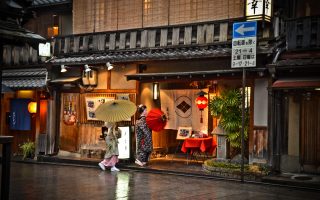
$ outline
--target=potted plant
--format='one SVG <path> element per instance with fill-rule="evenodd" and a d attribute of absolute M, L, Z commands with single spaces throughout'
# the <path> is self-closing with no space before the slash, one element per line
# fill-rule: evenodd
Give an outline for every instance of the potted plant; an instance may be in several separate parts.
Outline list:
<path fill-rule="evenodd" d="M 31 141 L 28 141 L 26 142 L 20 146 L 20 148 L 22 151 L 23 155 L 23 159 L 28 158 L 32 158 L 30 159 L 34 158 L 35 154 L 35 143 Z"/>
<path fill-rule="evenodd" d="M 230 143 L 230 146 L 235 150 L 234 154 L 238 154 L 241 149 L 241 139 L 242 117 L 242 98 L 241 91 L 237 89 L 230 90 L 226 90 L 222 92 L 220 96 L 216 96 L 212 99 L 211 99 L 208 107 L 212 116 L 217 117 L 219 122 L 219 126 L 223 128 L 227 134 L 227 139 Z M 244 132 L 245 142 L 247 139 L 247 134 L 249 125 L 249 121 L 248 108 L 245 108 L 245 121 Z"/>

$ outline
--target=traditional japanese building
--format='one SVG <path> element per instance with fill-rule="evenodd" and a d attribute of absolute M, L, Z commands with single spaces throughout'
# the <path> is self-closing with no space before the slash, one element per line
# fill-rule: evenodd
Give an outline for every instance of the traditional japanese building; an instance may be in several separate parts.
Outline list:
<path fill-rule="evenodd" d="M 313 1 L 286 1 L 280 2 L 264 1 L 216 0 L 212 1 L 144 0 L 113 0 L 109 1 L 99 0 L 52 1 L 33 1 L 33 9 L 37 14 L 37 19 L 27 22 L 26 27 L 50 39 L 52 52 L 45 65 L 50 72 L 46 86 L 51 96 L 49 109 L 51 113 L 45 138 L 50 138 L 50 151 L 46 150 L 46 154 L 62 152 L 71 152 L 83 157 L 101 158 L 102 151 L 91 151 L 98 145 L 102 130 L 103 122 L 94 118 L 94 110 L 100 102 L 112 99 L 128 99 L 137 104 L 146 104 L 149 109 L 160 108 L 174 123 L 169 122 L 165 130 L 153 133 L 154 149 L 162 154 L 172 154 L 178 146 L 177 131 L 182 127 L 191 127 L 193 132 L 204 132 L 210 134 L 218 128 L 218 120 L 212 117 L 207 107 L 201 113 L 193 103 L 197 93 L 202 90 L 207 92 L 209 101 L 224 90 L 242 88 L 242 68 L 232 68 L 232 27 L 234 23 L 257 20 L 257 42 L 255 58 L 255 67 L 246 68 L 246 104 L 250 111 L 250 120 L 246 155 L 251 163 L 267 163 L 277 171 L 304 172 L 318 173 L 319 159 L 317 145 L 319 141 L 318 132 L 319 116 L 317 107 L 319 102 L 318 35 L 317 3 Z M 135 116 L 121 123 L 122 127 L 129 127 L 131 159 L 135 150 L 133 128 Z M 178 122 L 177 118 L 190 117 L 192 122 Z M 193 114 L 183 116 L 191 110 Z"/>
<path fill-rule="evenodd" d="M 272 83 L 269 94 L 270 130 L 270 143 L 272 151 L 270 159 L 271 163 L 275 170 L 283 172 L 294 172 L 319 173 L 320 154 L 319 156 L 320 128 L 319 107 L 320 103 L 319 92 L 320 83 L 319 52 L 320 31 L 319 28 L 319 2 L 310 0 L 304 1 L 284 1 L 278 5 L 279 9 L 276 19 L 276 23 L 282 23 L 285 30 L 283 37 L 285 43 L 279 48 L 272 63 L 268 64 L 268 68 L 271 76 Z"/>
<path fill-rule="evenodd" d="M 53 97 L 55 116 L 51 121 L 56 129 L 52 129 L 56 137 L 56 150 L 80 153 L 82 148 L 96 144 L 101 134 L 102 121 L 95 119 L 88 103 L 117 98 L 126 98 L 138 104 L 143 103 L 150 108 L 161 108 L 167 115 L 171 115 L 177 111 L 164 109 L 162 92 L 190 92 L 187 94 L 181 93 L 180 96 L 187 96 L 189 111 L 193 110 L 192 124 L 175 124 L 160 132 L 153 132 L 154 149 L 171 154 L 180 142 L 176 140 L 177 132 L 180 126 L 191 126 L 195 132 L 211 133 L 217 125 L 217 119 L 212 118 L 207 107 L 202 113 L 194 105 L 195 94 L 202 90 L 208 91 L 208 98 L 218 94 L 223 90 L 241 88 L 242 70 L 238 68 L 231 68 L 232 36 L 232 23 L 247 21 L 244 11 L 247 4 L 239 0 L 191 1 L 183 2 L 175 0 L 142 1 L 138 0 L 87 1 L 81 0 L 74 0 L 72 4 L 72 31 L 63 32 L 63 28 L 58 30 L 60 34 L 52 38 L 53 57 L 47 62 L 52 72 L 48 83 L 48 87 Z M 246 69 L 247 106 L 250 106 L 250 127 L 249 140 L 250 162 L 259 162 L 266 163 L 268 156 L 268 103 L 267 98 L 269 81 L 267 64 L 272 62 L 280 41 L 275 37 L 271 19 L 272 15 L 271 10 L 264 13 L 262 21 L 258 21 L 256 63 L 256 67 Z M 59 20 L 61 27 L 69 15 L 65 12 Z M 122 122 L 123 126 L 133 127 L 135 118 L 130 121 Z M 131 135 L 131 153 L 134 153 L 134 134 Z M 260 143 L 254 143 L 252 138 L 260 138 Z M 154 98 L 154 92 L 160 92 L 160 97 Z M 153 89 L 155 85 L 159 87 L 159 91 Z M 255 6 L 249 6 L 248 9 L 255 9 Z M 199 122 L 202 114 L 203 123 Z M 170 103 L 176 103 L 173 99 Z"/>
<path fill-rule="evenodd" d="M 45 38 L 22 27 L 32 16 L 30 12 L 27 11 L 27 7 L 30 5 L 30 1 L 1 1 L 0 6 L 0 50 L 1 56 L 0 65 L 1 69 L 0 80 L 2 86 L 1 99 L 1 135 L 7 135 L 14 136 L 12 152 L 16 153 L 20 151 L 19 146 L 28 141 L 36 141 L 40 133 L 46 131 L 46 120 L 47 112 L 45 104 L 46 84 L 48 73 L 47 69 L 43 66 L 40 58 L 38 55 L 38 46 L 40 42 L 45 42 Z M 28 106 L 30 102 L 35 102 L 37 106 L 37 112 L 32 114 L 28 111 Z M 44 106 L 39 107 L 40 104 Z"/>

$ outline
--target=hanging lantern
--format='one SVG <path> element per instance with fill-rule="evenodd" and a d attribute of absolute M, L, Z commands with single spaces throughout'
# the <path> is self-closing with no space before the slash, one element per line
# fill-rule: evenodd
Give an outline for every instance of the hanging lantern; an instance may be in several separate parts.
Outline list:
<path fill-rule="evenodd" d="M 271 20 L 272 14 L 273 4 L 272 0 L 246 0 L 246 17 L 248 21 L 258 21 L 258 20 L 270 22 Z"/>
<path fill-rule="evenodd" d="M 28 105 L 28 109 L 29 113 L 33 114 L 37 112 L 37 103 L 35 102 L 30 102 Z"/>
<path fill-rule="evenodd" d="M 208 94 L 205 92 L 201 91 L 196 95 L 200 95 L 196 98 L 196 104 L 198 108 L 201 112 L 200 124 L 201 123 L 203 123 L 202 112 L 207 106 L 208 104 L 208 100 L 204 95 Z"/>

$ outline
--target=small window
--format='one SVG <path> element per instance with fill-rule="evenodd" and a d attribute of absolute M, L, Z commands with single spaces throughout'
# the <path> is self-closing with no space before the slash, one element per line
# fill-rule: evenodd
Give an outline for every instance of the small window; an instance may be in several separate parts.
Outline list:
<path fill-rule="evenodd" d="M 49 37 L 53 37 L 59 35 L 59 16 L 57 15 L 53 15 L 52 18 L 52 26 L 48 27 L 48 32 L 47 30 L 48 36 Z"/>

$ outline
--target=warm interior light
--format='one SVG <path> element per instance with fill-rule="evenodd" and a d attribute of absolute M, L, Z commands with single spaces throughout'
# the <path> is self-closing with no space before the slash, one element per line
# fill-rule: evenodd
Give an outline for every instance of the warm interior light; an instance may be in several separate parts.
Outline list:
<path fill-rule="evenodd" d="M 66 66 L 65 65 L 61 65 L 61 72 L 63 73 L 67 71 Z"/>
<path fill-rule="evenodd" d="M 85 72 L 87 72 L 91 71 L 91 67 L 90 69 L 89 65 L 86 64 L 85 67 Z"/>
<path fill-rule="evenodd" d="M 32 114 L 37 112 L 37 103 L 35 102 L 30 102 L 28 105 L 28 109 L 29 113 L 31 113 Z"/>
<path fill-rule="evenodd" d="M 160 83 L 156 82 L 154 83 L 153 84 L 153 100 L 158 100 L 159 98 L 159 84 Z"/>
<path fill-rule="evenodd" d="M 106 65 L 108 70 L 112 70 L 113 69 L 113 65 L 109 62 L 107 62 Z"/>

